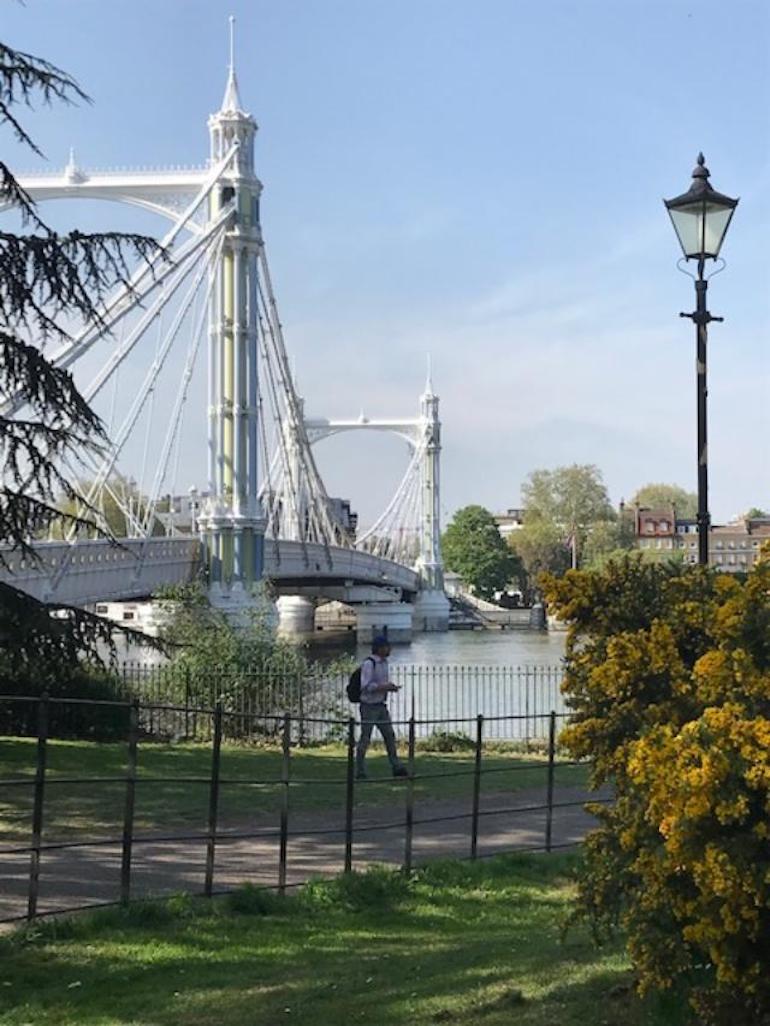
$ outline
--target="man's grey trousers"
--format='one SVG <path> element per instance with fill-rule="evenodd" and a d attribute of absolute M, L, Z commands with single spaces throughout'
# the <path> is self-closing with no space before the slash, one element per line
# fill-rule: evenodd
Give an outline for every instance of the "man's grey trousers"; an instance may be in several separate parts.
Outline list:
<path fill-rule="evenodd" d="M 364 774 L 364 761 L 370 742 L 373 729 L 376 725 L 382 736 L 390 764 L 393 770 L 401 765 L 397 754 L 396 741 L 387 705 L 383 702 L 379 703 L 368 703 L 360 702 L 361 729 L 356 752 L 356 767 L 359 774 Z"/>

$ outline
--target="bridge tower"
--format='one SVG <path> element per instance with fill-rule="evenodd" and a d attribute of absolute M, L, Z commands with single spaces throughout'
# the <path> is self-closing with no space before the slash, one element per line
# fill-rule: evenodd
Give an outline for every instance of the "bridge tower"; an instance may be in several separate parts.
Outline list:
<path fill-rule="evenodd" d="M 440 474 L 441 424 L 439 414 L 439 397 L 434 393 L 429 369 L 425 390 L 420 401 L 422 429 L 425 433 L 425 447 L 420 469 L 420 541 L 419 554 L 416 568 L 422 581 L 422 588 L 415 600 L 413 611 L 413 623 L 415 631 L 444 631 L 448 629 L 449 603 L 444 591 L 443 564 L 440 539 Z"/>
<path fill-rule="evenodd" d="M 254 168 L 255 119 L 245 111 L 240 98 L 234 64 L 232 17 L 230 21 L 230 64 L 222 107 L 207 120 L 210 134 L 210 166 L 215 166 L 236 146 L 236 154 L 210 195 L 208 215 L 212 222 L 229 203 L 234 209 L 226 227 L 221 252 L 210 273 L 213 279 L 209 311 L 208 374 L 208 498 L 198 519 L 209 566 L 210 596 L 214 603 L 235 610 L 250 603 L 254 584 L 263 577 L 265 521 L 258 495 L 258 257 L 262 241 L 259 216 L 261 185 Z"/>

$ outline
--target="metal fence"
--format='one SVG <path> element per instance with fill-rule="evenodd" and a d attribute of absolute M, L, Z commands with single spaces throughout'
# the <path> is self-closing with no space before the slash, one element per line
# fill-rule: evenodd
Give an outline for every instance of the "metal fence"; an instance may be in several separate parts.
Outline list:
<path fill-rule="evenodd" d="M 324 720 L 346 719 L 351 709 L 345 693 L 348 673 L 317 668 L 301 675 L 290 669 L 255 670 L 230 673 L 207 670 L 199 675 L 174 665 L 154 666 L 127 664 L 121 670 L 122 689 L 126 698 L 138 698 L 144 704 L 183 706 L 188 711 L 183 718 L 165 712 L 142 725 L 153 734 L 210 740 L 210 725 L 195 714 L 195 709 L 221 703 L 225 711 L 253 721 L 288 711 L 295 720 L 295 729 L 300 741 L 326 741 Z M 553 710 L 559 714 L 567 711 L 561 691 L 563 668 L 557 665 L 510 666 L 457 665 L 433 666 L 391 663 L 391 678 L 402 690 L 390 696 L 390 707 L 399 737 L 406 739 L 408 719 L 415 718 L 419 737 L 424 737 L 434 729 L 421 721 L 471 720 L 481 713 L 488 722 L 488 736 L 503 740 L 521 740 L 534 736 L 547 737 L 543 714 Z"/>
<path fill-rule="evenodd" d="M 355 795 L 389 781 L 385 777 L 358 781 L 355 774 L 356 722 L 351 717 L 320 722 L 327 736 L 335 729 L 344 743 L 344 772 L 332 779 L 305 779 L 294 772 L 295 719 L 289 714 L 271 718 L 271 732 L 277 739 L 279 773 L 254 779 L 222 773 L 223 743 L 228 736 L 263 738 L 267 724 L 248 714 L 226 711 L 220 702 L 213 707 L 153 706 L 138 701 L 113 703 L 43 697 L 0 696 L 0 706 L 29 706 L 35 711 L 34 773 L 0 776 L 0 796 L 12 789 L 27 789 L 28 842 L 0 845 L 0 865 L 6 865 L 0 921 L 34 918 L 39 915 L 132 900 L 136 896 L 190 891 L 210 896 L 248 881 L 282 891 L 321 872 L 350 871 L 357 862 L 392 862 L 409 871 L 417 861 L 438 855 L 475 858 L 512 850 L 552 850 L 578 843 L 587 826 L 578 813 L 587 796 L 554 794 L 557 771 L 578 764 L 558 758 L 558 729 L 566 714 L 554 711 L 527 714 L 395 721 L 405 731 L 407 776 L 396 804 L 360 808 Z M 96 714 L 108 710 L 124 720 L 126 732 L 121 749 L 126 767 L 119 772 L 71 776 L 50 770 L 52 709 L 68 708 Z M 192 714 L 209 721 L 209 771 L 203 775 L 150 776 L 138 773 L 140 750 L 160 747 L 143 736 L 142 721 L 170 713 L 181 719 Z M 48 839 L 45 827 L 63 785 L 76 786 L 86 795 L 99 788 L 113 788 L 115 813 L 123 818 L 119 836 Z M 184 832 L 146 833 L 137 826 L 137 789 L 172 784 L 179 789 L 201 787 L 207 796 L 205 828 Z M 268 820 L 246 830 L 222 819 L 222 799 L 228 790 L 246 787 L 271 797 Z M 439 772 L 421 771 L 421 738 L 450 727 L 470 738 L 464 754 Z M 449 808 L 432 796 L 416 798 L 415 788 L 427 782 L 465 777 L 469 793 Z M 507 746 L 518 754 L 504 760 L 500 754 L 500 725 L 506 720 L 522 726 L 511 734 L 521 738 L 527 725 L 537 733 L 523 738 L 526 746 L 545 736 L 542 757 L 522 754 L 522 745 Z M 292 797 L 299 789 L 312 799 L 330 786 L 341 791 L 341 798 L 317 815 L 294 808 Z M 537 777 L 535 790 L 482 786 L 491 774 L 526 772 Z"/>

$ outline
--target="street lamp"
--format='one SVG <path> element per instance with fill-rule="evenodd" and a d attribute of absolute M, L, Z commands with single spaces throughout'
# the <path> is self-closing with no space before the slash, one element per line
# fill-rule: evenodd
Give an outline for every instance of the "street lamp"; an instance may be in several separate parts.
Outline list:
<path fill-rule="evenodd" d="M 738 201 L 715 191 L 709 183 L 710 172 L 705 166 L 705 158 L 701 152 L 698 157 L 690 190 L 674 199 L 664 201 L 686 260 L 697 260 L 697 276 L 694 276 L 696 295 L 696 310 L 692 313 L 681 313 L 680 317 L 689 317 L 696 325 L 697 422 L 698 476 L 698 563 L 707 566 L 710 522 L 708 508 L 707 425 L 706 407 L 707 325 L 711 320 L 722 321 L 723 317 L 713 317 L 706 308 L 707 279 L 704 273 L 707 258 L 716 261 Z"/>

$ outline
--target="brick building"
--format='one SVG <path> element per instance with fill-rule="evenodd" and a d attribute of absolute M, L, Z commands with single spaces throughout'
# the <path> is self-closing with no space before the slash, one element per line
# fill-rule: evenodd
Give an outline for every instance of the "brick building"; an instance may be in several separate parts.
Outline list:
<path fill-rule="evenodd" d="M 662 559 L 677 552 L 682 553 L 685 562 L 695 564 L 698 558 L 698 531 L 696 519 L 677 518 L 675 507 L 669 507 L 657 509 L 640 507 L 630 509 L 621 507 L 621 515 L 632 517 L 637 548 L 659 552 Z M 722 571 L 735 573 L 747 572 L 756 560 L 762 543 L 770 540 L 770 517 L 742 518 L 728 524 L 711 526 L 709 542 L 709 564 Z"/>

